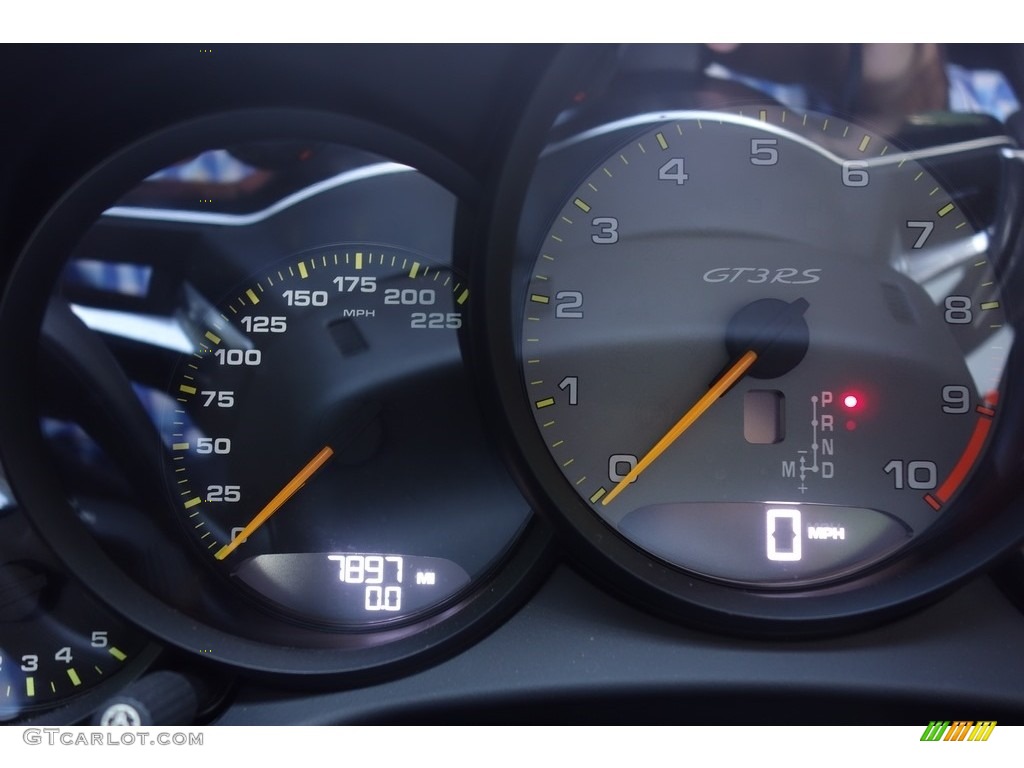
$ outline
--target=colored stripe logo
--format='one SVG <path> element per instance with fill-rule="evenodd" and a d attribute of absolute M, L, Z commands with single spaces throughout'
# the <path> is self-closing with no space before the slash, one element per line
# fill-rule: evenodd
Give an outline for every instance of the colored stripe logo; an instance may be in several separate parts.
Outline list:
<path fill-rule="evenodd" d="M 996 726 L 997 721 L 930 721 L 920 739 L 922 741 L 987 741 Z"/>

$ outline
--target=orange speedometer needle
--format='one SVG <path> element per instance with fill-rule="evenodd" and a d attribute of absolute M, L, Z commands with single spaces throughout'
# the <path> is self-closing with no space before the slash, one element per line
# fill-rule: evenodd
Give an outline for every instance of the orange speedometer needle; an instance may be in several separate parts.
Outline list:
<path fill-rule="evenodd" d="M 606 505 L 616 498 L 623 489 L 635 480 L 644 471 L 746 373 L 759 357 L 754 350 L 748 350 L 741 356 L 713 383 L 707 391 L 638 462 L 626 476 L 622 478 L 602 500 L 602 505 Z"/>
<path fill-rule="evenodd" d="M 315 455 L 263 508 L 243 529 L 230 543 L 222 547 L 215 555 L 216 559 L 223 560 L 235 550 L 245 539 L 256 531 L 308 481 L 324 464 L 335 453 L 330 446 L 326 446 Z"/>

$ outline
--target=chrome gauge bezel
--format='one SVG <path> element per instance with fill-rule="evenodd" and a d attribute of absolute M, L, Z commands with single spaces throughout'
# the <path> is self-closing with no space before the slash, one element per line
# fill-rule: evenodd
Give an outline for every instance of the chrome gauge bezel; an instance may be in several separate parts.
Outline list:
<path fill-rule="evenodd" d="M 1009 395 L 1000 425 L 994 429 L 987 455 L 960 493 L 954 514 L 899 554 L 834 583 L 772 591 L 720 583 L 668 565 L 637 548 L 597 517 L 567 480 L 539 434 L 524 386 L 518 339 L 522 323 L 524 282 L 522 262 L 536 257 L 535 241 L 522 245 L 521 217 L 529 215 L 533 239 L 548 226 L 537 221 L 556 213 L 566 197 L 604 155 L 599 151 L 575 169 L 575 181 L 566 181 L 564 190 L 546 193 L 560 199 L 542 213 L 527 208 L 532 170 L 550 142 L 549 125 L 560 139 L 569 134 L 567 117 L 576 95 L 602 92 L 589 81 L 590 73 L 613 70 L 615 53 L 600 49 L 568 49 L 555 62 L 524 115 L 498 185 L 489 205 L 486 270 L 477 289 L 483 299 L 495 408 L 506 415 L 503 426 L 518 468 L 517 474 L 535 506 L 558 528 L 578 563 L 609 589 L 662 615 L 717 630 L 760 636 L 803 636 L 838 633 L 892 618 L 934 600 L 997 558 L 1024 535 L 1019 489 L 1013 487 L 1013 474 L 1022 445 L 1015 425 L 1021 424 L 1022 404 Z M 1004 276 L 1006 294 L 1022 296 L 1021 240 L 1018 236 L 1013 257 L 1005 261 L 1012 273 Z M 1024 373 L 1018 344 L 1014 346 L 1005 375 L 1003 392 L 1018 392 Z M 615 102 L 592 107 L 603 123 L 632 116 L 633 112 L 615 113 Z M 644 103 L 646 112 L 693 108 L 683 95 L 676 102 Z M 1020 308 L 1012 309 L 1011 322 L 1020 327 Z"/>
<path fill-rule="evenodd" d="M 477 183 L 466 171 L 434 149 L 388 127 L 335 113 L 288 109 L 238 111 L 200 118 L 146 137 L 102 163 L 67 192 L 34 231 L 11 274 L 0 310 L 0 350 L 11 370 L 23 371 L 25 375 L 2 377 L 0 391 L 19 406 L 0 413 L 0 449 L 13 488 L 36 527 L 64 563 L 106 602 L 117 605 L 126 618 L 168 644 L 257 674 L 282 679 L 366 681 L 392 675 L 441 657 L 490 629 L 538 583 L 550 561 L 550 531 L 541 521 L 531 519 L 505 554 L 472 585 L 425 615 L 376 630 L 341 633 L 287 621 L 245 605 L 230 606 L 235 613 L 217 626 L 199 616 L 186 615 L 135 582 L 90 533 L 63 496 L 37 422 L 37 390 L 32 381 L 46 301 L 68 254 L 89 226 L 144 175 L 217 144 L 284 139 L 334 142 L 373 152 L 418 169 L 462 200 L 473 200 Z M 227 629 L 234 620 L 249 622 L 245 634 Z M 217 589 L 206 574 L 205 586 Z"/>

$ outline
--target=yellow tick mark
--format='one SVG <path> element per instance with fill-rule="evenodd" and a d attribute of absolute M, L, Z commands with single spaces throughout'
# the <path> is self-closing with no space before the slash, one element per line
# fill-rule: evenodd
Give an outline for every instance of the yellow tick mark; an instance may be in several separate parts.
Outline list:
<path fill-rule="evenodd" d="M 943 217 L 947 215 L 955 209 L 955 205 L 951 202 L 939 209 L 937 213 L 939 217 Z"/>
<path fill-rule="evenodd" d="M 870 135 L 865 135 L 862 139 L 858 147 L 859 151 L 863 153 L 866 151 L 870 143 L 871 139 Z"/>
<path fill-rule="evenodd" d="M 555 400 L 552 396 L 535 402 L 535 406 L 539 409 L 545 408 L 551 406 L 555 404 Z"/>
<path fill-rule="evenodd" d="M 172 443 L 172 450 L 188 450 L 191 445 L 187 442 L 183 442 L 179 443 Z"/>
<path fill-rule="evenodd" d="M 196 387 L 191 386 L 183 384 L 179 386 L 179 391 L 186 394 L 190 394 L 194 395 L 197 391 Z"/>
<path fill-rule="evenodd" d="M 414 261 L 409 273 L 410 278 L 416 278 L 420 268 L 420 262 Z"/>
<path fill-rule="evenodd" d="M 595 503 L 601 499 L 606 493 L 606 489 L 604 487 L 600 487 L 594 494 L 590 496 L 590 502 Z"/>
<path fill-rule="evenodd" d="M 260 300 L 255 292 L 251 289 L 247 289 L 246 294 L 252 305 L 258 304 Z"/>
<path fill-rule="evenodd" d="M 35 682 L 33 677 L 29 676 L 30 677 L 26 677 L 26 693 L 27 697 L 35 697 Z"/>
<path fill-rule="evenodd" d="M 658 143 L 662 150 L 667 150 L 669 147 L 668 143 L 663 133 L 659 132 L 656 135 L 656 139 Z"/>
<path fill-rule="evenodd" d="M 469 290 L 465 289 L 458 297 L 456 301 L 460 305 L 465 303 L 469 296 Z"/>
<path fill-rule="evenodd" d="M 550 297 L 545 295 L 537 294 L 532 294 L 530 298 L 532 302 L 542 304 L 550 304 Z"/>
<path fill-rule="evenodd" d="M 127 655 L 116 647 L 112 646 L 109 649 L 109 654 L 119 661 L 126 661 Z"/>
<path fill-rule="evenodd" d="M 297 264 L 301 279 L 308 279 L 308 272 L 304 262 L 300 262 Z"/>
<path fill-rule="evenodd" d="M 577 197 L 574 201 L 574 205 L 581 210 L 586 213 L 590 212 L 591 208 L 588 204 L 581 199 Z"/>
<path fill-rule="evenodd" d="M 363 252 L 356 252 L 355 257 L 355 269 L 360 270 L 363 268 Z"/>
<path fill-rule="evenodd" d="M 82 684 L 78 674 L 74 668 L 68 668 L 66 671 L 68 676 L 72 683 L 76 687 Z"/>
<path fill-rule="evenodd" d="M 991 310 L 998 309 L 1000 305 L 998 301 L 992 301 L 988 302 L 984 302 L 980 305 L 982 310 Z"/>
<path fill-rule="evenodd" d="M 221 338 L 215 334 L 211 331 L 207 331 L 204 335 L 204 337 L 216 345 L 221 343 Z"/>
<path fill-rule="evenodd" d="M 767 110 L 763 109 L 759 111 L 759 120 L 762 122 L 767 122 Z"/>
<path fill-rule="evenodd" d="M 201 503 L 201 499 L 198 497 L 194 497 L 184 503 L 184 508 L 188 509 L 198 505 Z"/>

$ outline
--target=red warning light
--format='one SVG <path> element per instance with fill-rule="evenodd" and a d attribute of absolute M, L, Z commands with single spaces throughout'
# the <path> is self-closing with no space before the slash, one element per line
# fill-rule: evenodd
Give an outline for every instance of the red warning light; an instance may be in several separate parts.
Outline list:
<path fill-rule="evenodd" d="M 843 398 L 842 402 L 846 408 L 851 409 L 856 408 L 859 404 L 859 399 L 856 395 L 852 394 L 846 394 Z"/>

